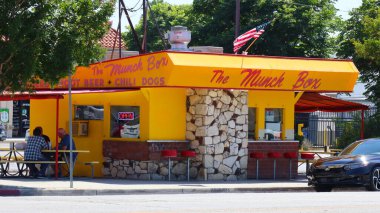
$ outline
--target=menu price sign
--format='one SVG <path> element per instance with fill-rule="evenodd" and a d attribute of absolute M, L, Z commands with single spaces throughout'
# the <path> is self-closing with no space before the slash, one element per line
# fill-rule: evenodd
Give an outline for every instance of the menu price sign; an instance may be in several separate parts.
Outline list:
<path fill-rule="evenodd" d="M 135 119 L 134 112 L 118 112 L 118 120 L 133 120 Z"/>
<path fill-rule="evenodd" d="M 2 123 L 8 123 L 9 121 L 9 109 L 0 109 L 0 119 Z"/>

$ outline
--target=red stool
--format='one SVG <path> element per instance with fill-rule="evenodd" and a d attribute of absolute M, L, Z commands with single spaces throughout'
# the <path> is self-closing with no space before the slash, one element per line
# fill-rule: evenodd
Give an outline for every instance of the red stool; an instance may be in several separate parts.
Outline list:
<path fill-rule="evenodd" d="M 265 157 L 264 153 L 260 152 L 254 152 L 250 153 L 250 158 L 256 159 L 256 178 L 258 181 L 259 177 L 259 160 L 265 158 Z"/>
<path fill-rule="evenodd" d="M 306 161 L 306 173 L 309 169 L 309 160 L 314 160 L 315 154 L 313 153 L 301 153 L 301 159 L 307 160 Z"/>
<path fill-rule="evenodd" d="M 298 155 L 297 152 L 287 152 L 285 153 L 284 154 L 284 158 L 289 159 L 289 179 L 292 179 L 292 174 L 291 176 L 292 170 L 292 159 L 298 159 Z"/>
<path fill-rule="evenodd" d="M 270 152 L 267 154 L 268 158 L 270 158 L 274 160 L 273 162 L 274 162 L 273 178 L 275 181 L 276 177 L 276 159 L 280 158 L 282 157 L 281 153 L 277 152 Z"/>
<path fill-rule="evenodd" d="M 171 179 L 171 158 L 173 157 L 177 157 L 177 150 L 162 150 L 161 152 L 161 156 L 167 158 L 168 158 L 168 163 L 169 161 L 168 168 L 169 172 L 168 176 L 169 182 Z"/>
<path fill-rule="evenodd" d="M 196 156 L 196 152 L 191 150 L 184 150 L 186 151 L 182 151 L 181 154 L 182 157 L 186 157 L 187 159 L 187 179 L 189 182 L 190 178 L 190 174 L 189 170 L 190 166 L 190 158 L 192 158 Z"/>

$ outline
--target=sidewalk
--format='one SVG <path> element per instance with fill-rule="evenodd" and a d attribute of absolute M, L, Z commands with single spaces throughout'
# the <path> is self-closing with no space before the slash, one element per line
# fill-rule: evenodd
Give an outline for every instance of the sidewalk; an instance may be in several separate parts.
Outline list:
<path fill-rule="evenodd" d="M 88 196 L 97 195 L 125 195 L 148 194 L 172 194 L 195 193 L 214 193 L 229 192 L 233 193 L 246 192 L 300 192 L 313 191 L 313 188 L 307 186 L 307 180 L 303 178 L 294 180 L 248 180 L 232 182 L 220 181 L 216 182 L 204 181 L 150 181 L 111 179 L 74 178 L 73 184 L 73 188 L 70 188 L 70 183 L 69 179 L 40 179 L 18 178 L 0 178 L 0 196 L 79 196 L 84 195 Z"/>

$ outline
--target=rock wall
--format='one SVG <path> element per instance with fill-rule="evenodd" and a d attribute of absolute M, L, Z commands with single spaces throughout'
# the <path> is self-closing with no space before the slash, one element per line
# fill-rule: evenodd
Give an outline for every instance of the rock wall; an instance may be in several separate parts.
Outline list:
<path fill-rule="evenodd" d="M 191 141 L 189 147 L 197 152 L 197 157 L 191 162 L 196 165 L 202 165 L 193 167 L 198 169 L 197 179 L 220 180 L 234 180 L 247 178 L 248 148 L 248 111 L 247 98 L 248 94 L 246 91 L 236 90 L 202 89 L 187 89 L 187 111 L 186 118 L 187 124 L 186 139 Z"/>

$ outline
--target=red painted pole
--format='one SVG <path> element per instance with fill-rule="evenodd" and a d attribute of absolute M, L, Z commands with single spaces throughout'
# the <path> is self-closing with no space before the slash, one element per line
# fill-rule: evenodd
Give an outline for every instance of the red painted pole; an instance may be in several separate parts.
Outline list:
<path fill-rule="evenodd" d="M 364 110 L 361 110 L 361 119 L 362 117 L 361 122 L 361 128 L 360 135 L 361 139 L 364 139 Z"/>
<path fill-rule="evenodd" d="M 56 144 L 55 148 L 56 146 L 55 159 L 55 179 L 59 178 L 58 177 L 58 135 L 59 121 L 58 123 L 59 119 L 59 97 L 57 97 L 56 106 L 56 138 L 55 138 L 56 140 Z"/>

